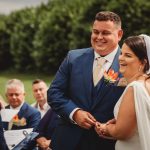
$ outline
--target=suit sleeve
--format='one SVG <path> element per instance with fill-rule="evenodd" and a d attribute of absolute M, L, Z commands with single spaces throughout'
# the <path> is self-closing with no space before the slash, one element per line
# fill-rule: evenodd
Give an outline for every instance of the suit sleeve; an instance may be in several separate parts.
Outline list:
<path fill-rule="evenodd" d="M 30 115 L 30 120 L 28 124 L 29 129 L 30 128 L 34 128 L 37 127 L 41 119 L 41 115 L 39 111 L 35 110 L 34 112 L 33 110 L 31 117 Z"/>
<path fill-rule="evenodd" d="M 34 131 L 38 132 L 39 134 L 38 138 L 39 137 L 47 137 L 45 138 L 50 139 L 54 131 L 56 126 L 57 126 L 58 120 L 57 122 L 58 118 L 58 117 L 56 113 L 51 109 L 48 110 L 48 111 L 41 120 L 38 126 Z"/>
<path fill-rule="evenodd" d="M 51 107 L 55 110 L 57 114 L 65 119 L 69 119 L 69 116 L 73 109 L 77 108 L 77 106 L 73 102 L 69 95 L 69 88 L 70 80 L 71 68 L 70 57 L 70 53 L 68 53 L 67 57 L 65 59 L 62 63 L 58 70 L 54 79 L 52 83 L 51 84 L 50 88 L 48 90 L 48 102 Z"/>

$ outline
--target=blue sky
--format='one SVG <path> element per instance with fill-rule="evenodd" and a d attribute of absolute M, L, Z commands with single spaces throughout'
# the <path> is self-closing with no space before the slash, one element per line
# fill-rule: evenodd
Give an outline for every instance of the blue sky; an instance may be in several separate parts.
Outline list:
<path fill-rule="evenodd" d="M 0 13 L 3 14 L 8 14 L 13 11 L 16 10 L 17 10 L 27 7 L 36 6 L 41 4 L 42 3 L 47 3 L 48 0 L 0 0 Z"/>

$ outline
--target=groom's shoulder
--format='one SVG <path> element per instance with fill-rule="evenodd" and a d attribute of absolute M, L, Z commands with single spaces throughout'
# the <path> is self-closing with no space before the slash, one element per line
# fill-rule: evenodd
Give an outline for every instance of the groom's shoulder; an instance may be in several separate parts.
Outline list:
<path fill-rule="evenodd" d="M 91 48 L 87 48 L 77 49 L 71 50 L 67 53 L 70 55 L 76 57 L 78 57 L 86 53 L 93 51 L 94 50 L 90 47 Z"/>

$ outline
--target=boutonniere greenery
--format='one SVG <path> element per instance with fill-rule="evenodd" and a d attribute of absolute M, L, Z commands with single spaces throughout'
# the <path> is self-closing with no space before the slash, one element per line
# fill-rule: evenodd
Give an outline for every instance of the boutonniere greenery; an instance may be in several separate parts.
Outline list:
<path fill-rule="evenodd" d="M 26 119 L 24 117 L 20 119 L 19 119 L 18 115 L 15 115 L 9 123 L 9 129 L 11 129 L 13 125 L 20 126 L 25 126 L 26 124 Z"/>
<path fill-rule="evenodd" d="M 116 80 L 117 82 L 119 78 L 118 77 L 118 72 L 116 72 L 112 69 L 109 69 L 108 74 L 105 70 L 104 75 L 104 81 L 108 84 L 112 84 L 116 82 Z"/>

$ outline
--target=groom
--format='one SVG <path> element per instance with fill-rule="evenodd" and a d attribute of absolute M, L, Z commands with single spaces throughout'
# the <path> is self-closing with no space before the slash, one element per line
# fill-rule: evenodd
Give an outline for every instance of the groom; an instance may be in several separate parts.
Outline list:
<path fill-rule="evenodd" d="M 107 11 L 97 13 L 93 25 L 92 29 L 91 40 L 92 48 L 87 48 L 75 50 L 70 51 L 65 59 L 61 65 L 48 91 L 48 102 L 55 111 L 60 116 L 58 126 L 52 138 L 51 149 L 56 150 L 114 150 L 115 141 L 111 140 L 103 139 L 98 136 L 94 130 L 94 126 L 96 121 L 103 122 L 113 118 L 113 109 L 115 104 L 124 90 L 124 88 L 115 85 L 117 83 L 111 83 L 107 82 L 104 78 L 102 69 L 107 72 L 111 69 L 116 72 L 119 70 L 118 57 L 120 53 L 120 49 L 117 43 L 121 40 L 123 33 L 121 26 L 121 22 L 120 17 L 116 14 L 112 12 L 105 12 Z M 99 57 L 103 59 L 103 64 L 99 70 L 97 77 L 99 77 L 99 81 L 97 83 L 94 81 L 98 80 L 94 78 L 95 71 L 97 67 Z"/>

